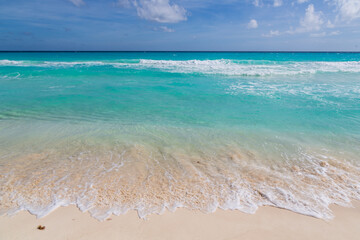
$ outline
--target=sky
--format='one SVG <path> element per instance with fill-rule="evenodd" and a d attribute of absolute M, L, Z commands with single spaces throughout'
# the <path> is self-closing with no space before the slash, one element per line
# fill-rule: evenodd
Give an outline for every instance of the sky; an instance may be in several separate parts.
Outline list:
<path fill-rule="evenodd" d="M 0 0 L 0 50 L 58 50 L 77 51 L 86 50 L 109 51 L 234 51 L 360 51 L 360 0 L 200 0 Z"/>

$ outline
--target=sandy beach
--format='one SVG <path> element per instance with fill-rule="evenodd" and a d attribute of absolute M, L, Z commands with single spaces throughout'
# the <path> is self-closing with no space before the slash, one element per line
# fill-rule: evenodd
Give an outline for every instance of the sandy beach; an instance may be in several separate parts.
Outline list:
<path fill-rule="evenodd" d="M 161 215 L 150 215 L 147 220 L 140 220 L 135 211 L 119 216 L 113 216 L 105 221 L 100 222 L 93 218 L 87 213 L 82 213 L 75 206 L 63 207 L 40 219 L 26 212 L 21 212 L 12 217 L 4 216 L 0 217 L 0 239 L 4 240 L 27 239 L 66 239 L 70 240 L 79 239 L 93 240 L 100 239 L 186 239 L 214 239 L 218 240 L 225 239 L 325 239 L 359 239 L 360 233 L 359 223 L 360 217 L 360 202 L 354 202 L 354 208 L 346 208 L 333 205 L 332 209 L 336 218 L 329 221 L 322 220 L 273 207 L 262 207 L 253 215 L 243 213 L 239 211 L 227 211 L 219 210 L 211 214 L 207 214 L 181 209 L 174 212 L 166 212 Z M 38 225 L 46 226 L 44 230 L 37 230 Z"/>

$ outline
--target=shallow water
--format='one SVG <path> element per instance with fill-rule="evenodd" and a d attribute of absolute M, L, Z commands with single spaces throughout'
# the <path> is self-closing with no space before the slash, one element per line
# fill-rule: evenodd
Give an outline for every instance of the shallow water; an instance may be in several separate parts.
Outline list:
<path fill-rule="evenodd" d="M 360 199 L 360 54 L 354 53 L 189 53 L 169 52 L 163 53 L 114 52 L 110 53 L 0 53 L 0 213 L 13 214 L 20 210 L 27 210 L 40 217 L 63 205 L 75 204 L 83 211 L 88 210 L 95 217 L 102 220 L 113 214 L 120 214 L 133 209 L 137 210 L 140 217 L 182 207 L 210 212 L 219 207 L 253 213 L 259 206 L 270 205 L 325 219 L 331 218 L 332 214 L 328 207 L 331 202 L 348 206 L 351 199 Z"/>

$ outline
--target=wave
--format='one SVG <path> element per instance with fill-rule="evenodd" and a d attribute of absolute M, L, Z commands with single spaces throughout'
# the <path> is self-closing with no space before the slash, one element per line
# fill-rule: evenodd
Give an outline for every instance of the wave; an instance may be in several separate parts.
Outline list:
<path fill-rule="evenodd" d="M 339 160 L 333 156 L 303 150 L 297 157 L 297 161 L 290 160 L 295 155 L 288 155 L 289 161 L 270 164 L 258 159 L 259 155 L 255 152 L 228 149 L 224 152 L 212 153 L 191 154 L 179 151 L 149 148 L 142 145 L 135 145 L 124 148 L 96 150 L 86 149 L 73 151 L 65 148 L 61 153 L 52 151 L 27 154 L 11 159 L 5 167 L 0 168 L 0 214 L 12 215 L 21 210 L 26 210 L 42 218 L 58 207 L 73 204 L 83 211 L 89 211 L 93 217 L 103 221 L 112 214 L 119 215 L 135 209 L 141 218 L 145 218 L 148 214 L 159 214 L 167 209 L 172 211 L 180 207 L 210 213 L 218 208 L 225 209 L 238 210 L 248 213 L 255 213 L 258 207 L 268 205 L 286 209 L 299 213 L 325 219 L 331 219 L 333 215 L 328 205 L 334 203 L 349 207 L 351 199 L 360 199 L 360 168 L 346 161 Z"/>
<path fill-rule="evenodd" d="M 106 65 L 106 63 L 101 61 L 68 61 L 70 62 L 62 61 L 30 61 L 22 60 L 24 61 L 4 60 L 0 60 L 0 66 L 10 66 L 31 67 L 73 67 L 78 65 L 81 66 L 95 66 Z"/>
<path fill-rule="evenodd" d="M 283 75 L 313 74 L 320 73 L 334 73 L 339 72 L 360 73 L 360 61 L 349 61 L 337 62 L 315 61 L 300 62 L 292 61 L 278 61 L 256 60 L 231 60 L 227 59 L 211 60 L 163 60 L 141 59 L 121 59 L 114 61 L 28 61 L 0 60 L 0 66 L 35 67 L 49 67 L 60 68 L 83 67 L 87 67 L 108 66 L 120 69 L 151 70 L 175 73 L 204 74 L 212 74 L 248 76 L 260 76 Z"/>

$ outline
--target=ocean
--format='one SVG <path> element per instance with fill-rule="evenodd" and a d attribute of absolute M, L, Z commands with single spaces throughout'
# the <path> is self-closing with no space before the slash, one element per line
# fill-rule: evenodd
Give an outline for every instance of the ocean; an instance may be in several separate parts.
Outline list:
<path fill-rule="evenodd" d="M 253 213 L 261 206 L 269 205 L 328 220 L 333 217 L 329 204 L 351 206 L 351 199 L 360 199 L 360 53 L 222 52 L 0 52 L 0 215 L 12 215 L 24 209 L 41 218 L 60 206 L 75 205 L 100 220 L 135 209 L 141 219 L 153 213 L 160 214 L 166 210 L 174 211 L 180 207 L 209 213 L 219 208 Z"/>

